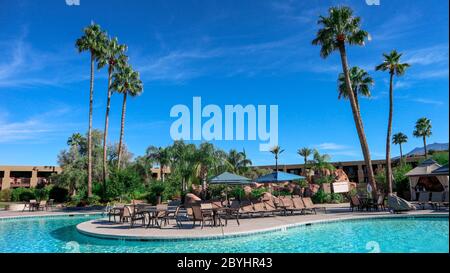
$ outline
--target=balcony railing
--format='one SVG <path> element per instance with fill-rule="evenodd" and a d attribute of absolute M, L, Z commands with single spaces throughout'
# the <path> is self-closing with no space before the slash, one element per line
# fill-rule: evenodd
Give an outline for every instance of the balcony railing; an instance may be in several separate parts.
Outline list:
<path fill-rule="evenodd" d="M 30 187 L 31 178 L 21 178 L 11 177 L 11 182 L 10 186 L 11 188 L 24 187 Z"/>

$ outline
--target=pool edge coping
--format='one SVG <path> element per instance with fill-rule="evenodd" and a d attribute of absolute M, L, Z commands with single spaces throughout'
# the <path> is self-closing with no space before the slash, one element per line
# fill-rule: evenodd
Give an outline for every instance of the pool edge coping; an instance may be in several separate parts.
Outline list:
<path fill-rule="evenodd" d="M 225 234 L 209 235 L 190 235 L 189 237 L 185 236 L 156 236 L 148 235 L 150 236 L 136 235 L 118 235 L 97 233 L 81 229 L 79 226 L 85 223 L 96 220 L 92 220 L 77 224 L 76 228 L 79 233 L 87 236 L 102 239 L 132 241 L 187 241 L 210 240 L 217 240 L 230 238 L 243 237 L 280 231 L 285 231 L 288 229 L 304 226 L 337 222 L 344 221 L 354 221 L 371 219 L 402 218 L 449 218 L 449 214 L 443 213 L 428 213 L 424 214 L 401 214 L 375 215 L 347 216 L 329 219 L 312 220 L 282 225 L 268 228 L 237 232 L 233 232 Z"/>

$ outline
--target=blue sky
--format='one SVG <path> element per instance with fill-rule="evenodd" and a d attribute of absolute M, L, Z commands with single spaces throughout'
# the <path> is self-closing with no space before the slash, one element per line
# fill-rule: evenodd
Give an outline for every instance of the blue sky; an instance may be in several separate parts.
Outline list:
<path fill-rule="evenodd" d="M 395 106 L 393 132 L 402 131 L 410 137 L 404 148 L 405 152 L 423 143 L 411 135 L 415 121 L 422 116 L 430 118 L 433 124 L 433 134 L 428 142 L 448 142 L 449 90 L 448 1 L 381 1 L 381 6 L 367 6 L 364 0 L 340 1 L 170 1 L 92 1 L 80 0 L 80 6 L 67 6 L 64 0 L 32 1 L 0 1 L 0 133 L 0 165 L 56 165 L 58 151 L 66 148 L 66 139 L 74 132 L 87 132 L 89 79 L 89 57 L 87 53 L 78 54 L 73 43 L 82 33 L 82 29 L 93 20 L 104 28 L 110 36 L 117 36 L 120 42 L 128 44 L 130 61 L 141 74 L 145 90 L 142 96 L 128 101 L 125 134 L 125 141 L 134 155 L 141 155 L 149 145 L 165 146 L 172 142 L 169 131 L 173 119 L 168 115 L 172 106 L 178 104 L 192 105 L 192 96 L 201 96 L 203 104 L 216 104 L 222 107 L 227 104 L 279 105 L 279 143 L 285 150 L 280 159 L 280 164 L 302 162 L 296 153 L 298 148 L 307 146 L 331 155 L 334 161 L 359 160 L 362 156 L 348 101 L 337 100 L 336 79 L 340 69 L 339 55 L 334 54 L 325 60 L 319 57 L 319 48 L 310 44 L 318 28 L 316 24 L 318 16 L 326 13 L 329 6 L 345 4 L 353 8 L 356 14 L 362 17 L 362 27 L 371 33 L 372 39 L 365 47 L 348 48 L 349 64 L 364 67 L 376 81 L 371 99 L 361 99 L 361 111 L 373 159 L 384 158 L 388 108 L 388 74 L 374 71 L 374 66 L 382 61 L 381 53 L 395 49 L 405 54 L 403 60 L 413 65 L 404 76 L 395 80 Z M 271 164 L 273 160 L 269 152 L 259 152 L 259 141 L 217 141 L 216 145 L 224 149 L 245 149 L 255 164 Z M 106 69 L 96 72 L 94 107 L 94 127 L 103 129 L 106 94 Z M 122 97 L 114 94 L 112 102 L 110 142 L 118 141 Z M 398 155 L 398 147 L 393 146 L 393 156 Z"/>

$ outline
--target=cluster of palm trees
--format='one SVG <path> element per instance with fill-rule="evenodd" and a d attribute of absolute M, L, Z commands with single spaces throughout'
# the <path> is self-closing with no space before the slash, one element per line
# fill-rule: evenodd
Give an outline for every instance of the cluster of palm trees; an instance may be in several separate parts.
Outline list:
<path fill-rule="evenodd" d="M 236 150 L 232 149 L 228 153 L 220 149 L 216 148 L 213 144 L 205 142 L 199 145 L 198 147 L 194 144 L 189 144 L 182 141 L 175 141 L 172 146 L 162 147 L 151 146 L 147 148 L 145 159 L 152 163 L 156 163 L 160 169 L 160 176 L 163 183 L 165 180 L 165 172 L 166 168 L 171 167 L 171 177 L 181 180 L 181 187 L 183 191 L 187 190 L 189 183 L 198 178 L 205 189 L 208 177 L 227 171 L 243 175 L 249 171 L 252 164 L 251 160 L 247 158 L 245 151 L 240 152 Z"/>
<path fill-rule="evenodd" d="M 103 179 L 104 187 L 106 187 L 106 181 L 108 176 L 107 155 L 107 142 L 111 96 L 114 91 L 123 95 L 121 125 L 117 168 L 121 167 L 126 107 L 127 96 L 135 96 L 140 95 L 143 91 L 143 85 L 138 72 L 134 71 L 128 62 L 128 58 L 126 54 L 127 46 L 119 44 L 118 38 L 109 38 L 106 32 L 102 30 L 98 24 L 92 23 L 83 30 L 83 35 L 76 40 L 76 47 L 80 53 L 85 51 L 90 53 L 90 80 L 89 103 L 89 114 L 88 145 L 88 197 L 92 197 L 92 121 L 93 109 L 94 87 L 94 77 L 95 65 L 97 62 L 97 70 L 107 66 L 108 70 L 107 100 L 105 118 L 105 124 L 103 140 Z"/>
<path fill-rule="evenodd" d="M 321 46 L 320 56 L 326 58 L 333 52 L 337 50 L 340 54 L 343 72 L 338 76 L 338 90 L 339 94 L 338 98 L 344 98 L 349 99 L 353 116 L 365 161 L 369 181 L 375 193 L 377 192 L 376 183 L 372 166 L 369 147 L 366 138 L 360 111 L 360 106 L 358 100 L 358 96 L 371 96 L 370 89 L 373 85 L 374 81 L 364 69 L 357 67 L 349 67 L 347 55 L 347 45 L 355 45 L 364 46 L 366 39 L 370 39 L 369 33 L 360 28 L 361 18 L 353 15 L 353 11 L 348 7 L 331 7 L 328 16 L 320 16 L 318 23 L 322 28 L 318 30 L 317 37 L 311 42 L 315 45 Z M 392 192 L 392 173 L 390 151 L 391 136 L 393 115 L 393 84 L 394 76 L 400 76 L 404 74 L 406 70 L 410 65 L 400 61 L 402 54 L 393 49 L 389 54 L 383 53 L 383 62 L 379 65 L 375 67 L 375 71 L 387 71 L 390 77 L 389 88 L 389 108 L 388 123 L 386 145 L 386 177 L 388 178 L 389 192 Z"/>
<path fill-rule="evenodd" d="M 432 134 L 431 128 L 432 128 L 431 122 L 428 118 L 424 117 L 422 117 L 416 121 L 415 128 L 413 132 L 413 136 L 420 138 L 422 138 L 424 147 L 424 154 L 425 158 L 428 158 L 428 153 L 427 149 L 426 138 L 431 136 Z M 399 133 L 394 134 L 392 138 L 392 142 L 397 145 L 399 145 L 400 151 L 400 160 L 402 164 L 403 157 L 402 144 L 407 142 L 408 140 L 408 136 L 401 132 L 397 132 Z"/>

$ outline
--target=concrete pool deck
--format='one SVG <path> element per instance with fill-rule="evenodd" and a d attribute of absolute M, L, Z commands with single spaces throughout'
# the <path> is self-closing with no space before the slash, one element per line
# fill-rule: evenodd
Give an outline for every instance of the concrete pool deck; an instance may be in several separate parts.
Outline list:
<path fill-rule="evenodd" d="M 198 225 L 193 228 L 191 221 L 183 222 L 183 228 L 176 227 L 175 220 L 171 220 L 169 224 L 160 228 L 151 227 L 147 228 L 140 226 L 139 223 L 131 229 L 129 223 L 115 223 L 109 222 L 107 218 L 97 219 L 81 223 L 76 227 L 80 233 L 90 236 L 102 238 L 125 240 L 187 240 L 210 239 L 218 239 L 228 237 L 236 237 L 280 230 L 302 225 L 321 223 L 331 221 L 394 217 L 424 217 L 428 216 L 445 217 L 449 216 L 448 210 L 435 211 L 433 210 L 419 210 L 398 214 L 392 214 L 386 211 L 382 212 L 351 212 L 346 208 L 334 208 L 336 209 L 328 208 L 327 213 L 281 216 L 270 216 L 254 218 L 241 218 L 239 226 L 235 220 L 228 220 L 228 225 L 223 227 L 211 227 L 207 224 L 203 229 Z"/>

